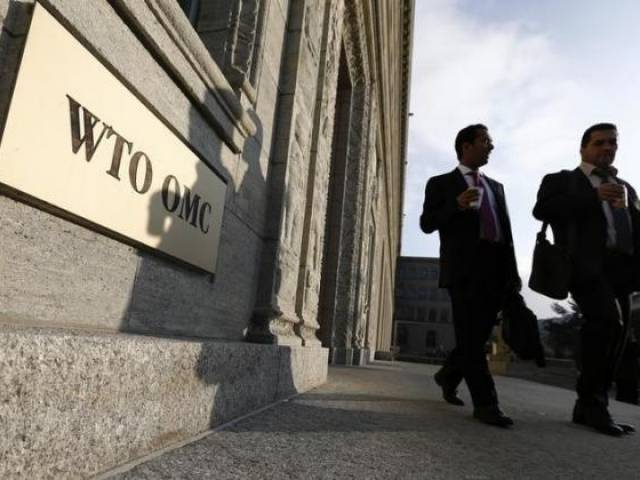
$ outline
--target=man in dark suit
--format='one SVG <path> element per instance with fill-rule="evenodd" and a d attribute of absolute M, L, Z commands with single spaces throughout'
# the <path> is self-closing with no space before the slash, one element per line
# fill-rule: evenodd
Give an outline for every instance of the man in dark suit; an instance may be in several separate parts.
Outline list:
<path fill-rule="evenodd" d="M 434 378 L 442 389 L 444 400 L 456 405 L 464 405 L 455 392 L 464 377 L 470 392 L 474 407 L 474 417 L 483 422 L 503 427 L 511 426 L 514 422 L 500 410 L 493 380 L 489 371 L 485 351 L 485 345 L 496 323 L 497 315 L 506 294 L 519 291 L 521 284 L 516 265 L 511 228 L 506 206 L 503 185 L 479 172 L 479 168 L 487 163 L 493 147 L 492 140 L 485 125 L 476 124 L 462 129 L 455 139 L 455 149 L 460 164 L 452 172 L 430 178 L 426 186 L 424 205 L 420 221 L 421 228 L 425 233 L 440 232 L 440 287 L 448 289 L 451 299 L 456 346 Z"/>
<path fill-rule="evenodd" d="M 563 171 L 547 175 L 542 179 L 533 213 L 535 217 L 551 225 L 556 243 L 565 247 L 570 254 L 572 269 L 571 294 L 583 313 L 583 324 L 581 328 L 580 371 L 576 388 L 578 397 L 573 412 L 573 422 L 589 426 L 603 433 L 616 436 L 634 431 L 630 425 L 618 424 L 613 421 L 608 410 L 608 392 L 625 347 L 630 316 L 629 295 L 640 286 L 640 215 L 636 193 L 630 185 L 617 176 L 617 171 L 612 167 L 617 149 L 618 134 L 614 124 L 602 123 L 588 128 L 583 134 L 580 151 L 582 162 L 574 171 Z"/>

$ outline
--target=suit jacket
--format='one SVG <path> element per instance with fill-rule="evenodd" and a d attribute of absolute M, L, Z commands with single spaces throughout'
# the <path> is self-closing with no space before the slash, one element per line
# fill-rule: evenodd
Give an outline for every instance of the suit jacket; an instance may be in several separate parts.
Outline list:
<path fill-rule="evenodd" d="M 421 229 L 426 233 L 431 233 L 438 229 L 440 240 L 440 287 L 445 288 L 453 286 L 470 278 L 475 255 L 480 238 L 480 219 L 478 210 L 459 210 L 456 197 L 469 187 L 461 171 L 457 168 L 451 172 L 430 178 L 426 185 L 423 209 L 420 219 Z M 505 243 L 505 254 L 506 289 L 517 291 L 521 285 L 516 263 L 511 227 L 507 209 L 503 186 L 499 182 L 484 176 L 494 195 L 498 219 Z"/>
<path fill-rule="evenodd" d="M 603 273 L 607 236 L 607 221 L 599 198 L 590 181 L 579 167 L 572 171 L 567 170 L 547 175 L 542 179 L 533 213 L 534 217 L 550 224 L 554 235 L 555 243 L 568 248 L 572 262 L 573 274 L 574 279 L 588 279 Z M 633 259 L 635 276 L 632 286 L 636 289 L 640 286 L 640 213 L 638 209 L 638 198 L 634 189 L 625 180 L 615 179 L 626 186 L 629 194 L 629 212 L 632 224 L 634 251 Z M 569 226 L 575 224 L 575 240 L 569 245 Z M 574 186 L 570 188 L 570 178 Z"/>

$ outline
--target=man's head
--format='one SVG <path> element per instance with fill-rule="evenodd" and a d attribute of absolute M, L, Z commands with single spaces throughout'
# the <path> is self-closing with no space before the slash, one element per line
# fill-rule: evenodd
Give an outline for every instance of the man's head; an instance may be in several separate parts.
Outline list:
<path fill-rule="evenodd" d="M 607 168 L 613 163 L 616 153 L 618 147 L 617 140 L 618 135 L 616 125 L 609 123 L 601 123 L 592 126 L 587 129 L 582 136 L 580 152 L 582 161 L 593 165 L 600 168 Z"/>
<path fill-rule="evenodd" d="M 491 137 L 489 136 L 487 127 L 481 124 L 475 124 L 466 127 L 458 132 L 455 141 L 455 150 L 460 163 L 474 170 L 486 164 L 490 153 L 494 148 Z"/>

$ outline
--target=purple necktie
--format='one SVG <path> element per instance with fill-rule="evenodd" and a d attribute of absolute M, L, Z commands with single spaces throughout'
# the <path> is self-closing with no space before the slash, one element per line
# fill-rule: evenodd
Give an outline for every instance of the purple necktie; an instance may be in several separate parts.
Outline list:
<path fill-rule="evenodd" d="M 497 241 L 497 228 L 494 216 L 492 211 L 487 193 L 482 183 L 479 178 L 479 174 L 477 171 L 473 171 L 468 174 L 472 177 L 474 186 L 475 186 L 483 190 L 481 204 L 479 209 L 480 223 L 480 238 L 486 240 L 493 242 Z"/>

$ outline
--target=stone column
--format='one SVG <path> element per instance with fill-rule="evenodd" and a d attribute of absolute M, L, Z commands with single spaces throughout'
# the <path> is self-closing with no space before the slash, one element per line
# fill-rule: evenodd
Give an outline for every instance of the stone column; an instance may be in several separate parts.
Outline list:
<path fill-rule="evenodd" d="M 332 141 L 334 125 L 337 82 L 341 43 L 343 8 L 342 0 L 327 1 L 328 7 L 325 12 L 325 21 L 322 42 L 323 47 L 321 52 L 320 71 L 318 78 L 316 109 L 311 150 L 311 160 L 308 172 L 307 204 L 305 214 L 303 240 L 299 272 L 296 311 L 301 321 L 295 329 L 305 345 L 319 345 L 320 341 L 315 334 L 319 328 L 318 317 L 319 298 L 321 279 L 326 215 L 329 184 Z"/>
<path fill-rule="evenodd" d="M 368 320 L 368 314 L 370 306 L 370 287 L 372 280 L 371 272 L 373 267 L 373 250 L 375 231 L 373 226 L 374 220 L 374 212 L 372 208 L 377 189 L 375 182 L 376 174 L 375 138 L 376 134 L 375 111 L 375 100 L 371 100 L 366 143 L 363 147 L 364 154 L 363 165 L 363 179 L 359 194 L 361 199 L 359 216 L 360 222 L 360 244 L 357 266 L 358 287 L 356 301 L 353 330 L 352 345 L 354 351 L 353 364 L 363 365 L 367 363 L 369 355 L 367 342 Z"/>
<path fill-rule="evenodd" d="M 300 319 L 296 310 L 305 216 L 307 209 L 307 185 L 309 181 L 309 167 L 311 163 L 311 145 L 320 59 L 323 24 L 317 20 L 323 17 L 327 3 L 321 0 L 300 0 L 290 4 L 286 45 L 280 83 L 280 93 L 274 144 L 268 177 L 269 189 L 269 200 L 266 233 L 256 307 L 250 323 L 247 338 L 251 341 L 291 345 L 300 345 L 303 339 L 294 332 L 294 326 L 300 324 Z"/>
<path fill-rule="evenodd" d="M 368 150 L 368 144 L 371 113 L 370 74 L 364 36 L 363 14 L 360 2 L 346 2 L 343 41 L 352 84 L 352 95 L 347 158 L 345 192 L 342 208 L 342 225 L 339 242 L 340 246 L 338 268 L 336 279 L 335 306 L 333 320 L 333 331 L 330 358 L 333 363 L 344 364 L 352 364 L 356 355 L 356 362 L 361 355 L 354 352 L 353 343 L 357 312 L 358 285 L 363 280 L 359 274 L 360 250 L 363 236 L 362 219 Z"/>

